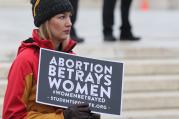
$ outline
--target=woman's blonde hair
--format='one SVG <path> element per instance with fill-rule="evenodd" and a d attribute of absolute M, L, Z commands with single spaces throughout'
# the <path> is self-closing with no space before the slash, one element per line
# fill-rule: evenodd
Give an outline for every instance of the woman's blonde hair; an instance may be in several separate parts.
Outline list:
<path fill-rule="evenodd" d="M 46 22 L 40 25 L 39 30 L 39 35 L 42 39 L 46 39 L 50 40 L 51 39 L 52 41 L 51 37 L 52 39 L 51 32 L 48 25 L 48 21 L 46 21 Z"/>

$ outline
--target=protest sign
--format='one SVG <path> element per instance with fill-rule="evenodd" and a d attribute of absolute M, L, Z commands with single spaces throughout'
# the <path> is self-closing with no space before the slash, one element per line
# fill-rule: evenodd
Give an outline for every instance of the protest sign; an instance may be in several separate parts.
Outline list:
<path fill-rule="evenodd" d="M 123 63 L 96 59 L 88 58 L 65 53 L 41 48 L 40 50 L 39 67 L 38 74 L 37 91 L 36 102 L 39 103 L 54 106 L 62 107 L 66 108 L 67 107 L 75 104 L 88 103 L 92 111 L 95 112 L 108 114 L 119 115 L 121 114 L 122 91 L 123 73 Z"/>

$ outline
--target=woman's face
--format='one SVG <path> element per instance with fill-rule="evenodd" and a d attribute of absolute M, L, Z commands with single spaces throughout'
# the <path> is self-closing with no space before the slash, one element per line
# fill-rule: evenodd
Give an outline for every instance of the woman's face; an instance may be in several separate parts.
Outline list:
<path fill-rule="evenodd" d="M 71 12 L 66 12 L 58 14 L 50 19 L 48 23 L 49 29 L 51 36 L 51 38 L 52 42 L 56 44 L 60 42 L 64 42 L 63 41 L 68 39 L 69 37 L 72 24 L 71 21 Z"/>

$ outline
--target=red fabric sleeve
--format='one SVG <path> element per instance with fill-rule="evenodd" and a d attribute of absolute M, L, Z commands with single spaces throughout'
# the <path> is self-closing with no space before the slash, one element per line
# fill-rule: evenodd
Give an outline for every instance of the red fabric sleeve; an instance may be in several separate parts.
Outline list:
<path fill-rule="evenodd" d="M 8 79 L 8 83 L 5 96 L 4 98 L 3 115 L 3 119 L 23 119 L 26 115 L 27 114 L 26 105 L 24 101 L 22 98 L 24 92 L 25 84 L 25 79 L 26 75 L 27 75 L 33 72 L 32 71 L 30 65 L 25 59 L 21 57 L 17 57 L 17 58 L 12 65 L 10 70 L 9 72 Z"/>
<path fill-rule="evenodd" d="M 30 83 L 34 80 L 33 76 L 32 65 L 29 60 L 28 62 L 28 57 L 26 56 L 20 56 L 22 55 L 18 56 L 12 65 L 8 76 L 8 85 L 6 91 L 5 97 L 4 98 L 3 115 L 3 119 L 64 119 L 63 112 L 63 111 L 57 113 L 56 111 L 49 113 L 43 113 L 35 111 L 27 110 L 28 104 L 29 95 L 30 95 L 32 89 L 32 83 Z"/>

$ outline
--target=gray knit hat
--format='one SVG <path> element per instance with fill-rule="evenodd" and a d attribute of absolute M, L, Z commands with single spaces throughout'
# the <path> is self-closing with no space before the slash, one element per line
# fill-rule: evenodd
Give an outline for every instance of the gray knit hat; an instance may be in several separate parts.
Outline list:
<path fill-rule="evenodd" d="M 60 13 L 68 11 L 71 12 L 73 11 L 73 8 L 70 2 L 68 1 L 70 0 L 31 0 L 32 7 L 32 11 L 34 19 L 34 23 L 36 27 L 38 27 L 47 20 L 48 20 L 54 16 Z"/>

